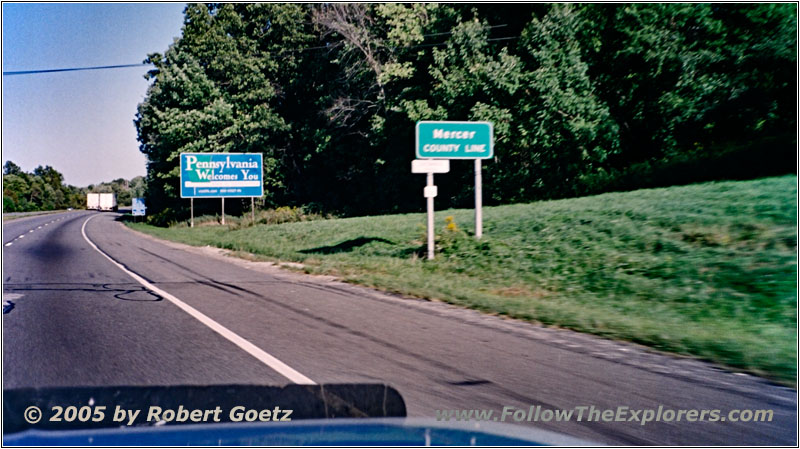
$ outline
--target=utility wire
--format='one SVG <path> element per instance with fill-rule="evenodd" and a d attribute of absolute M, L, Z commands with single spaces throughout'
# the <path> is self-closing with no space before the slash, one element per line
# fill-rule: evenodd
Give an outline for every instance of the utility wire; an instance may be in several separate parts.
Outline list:
<path fill-rule="evenodd" d="M 323 46 L 312 47 L 301 49 L 288 50 L 288 51 L 301 52 L 323 49 L 330 49 L 336 46 L 335 44 L 331 44 Z M 394 49 L 403 48 L 410 49 L 424 47 L 436 46 L 446 44 L 446 42 L 441 43 L 423 44 L 406 47 L 390 47 Z M 454 34 L 453 30 L 448 32 L 444 32 L 427 34 L 422 35 L 422 37 L 428 37 L 444 35 L 450 35 Z M 487 29 L 491 29 L 505 27 L 509 25 L 505 24 L 500 24 L 496 25 L 487 27 Z M 503 38 L 499 38 L 487 39 L 487 41 L 505 40 L 510 39 L 519 38 L 518 37 Z"/>
<path fill-rule="evenodd" d="M 146 63 L 133 64 L 113 65 L 103 66 L 81 67 L 20 71 L 5 71 L 1 73 L 4 76 L 25 75 L 62 72 L 112 69 L 138 67 L 152 65 L 152 63 Z M 446 45 L 448 42 L 439 42 L 441 43 L 420 44 L 404 48 L 408 49 Z M 315 50 L 328 49 L 332 47 L 328 45 L 323 46 L 311 47 L 303 49 L 289 50 L 300 52 Z M 500 41 L 517 39 L 521 36 L 509 36 L 511 37 L 491 38 L 485 40 L 488 42 Z M 451 31 L 446 33 L 437 33 L 425 36 L 441 35 L 444 34 L 452 34 Z M 502 27 L 507 25 L 498 25 L 489 28 Z"/>
<path fill-rule="evenodd" d="M 427 34 L 422 35 L 423 37 L 427 37 L 445 35 L 449 35 L 454 33 L 450 31 L 448 32 L 443 32 Z M 505 24 L 500 24 L 498 25 L 488 26 L 487 29 L 491 29 L 505 27 L 509 25 Z"/>
<path fill-rule="evenodd" d="M 440 43 L 420 44 L 415 46 L 407 47 L 408 49 L 424 47 L 432 47 L 436 46 L 447 45 L 449 42 L 438 42 Z M 507 40 L 511 40 L 520 38 L 520 36 L 509 36 L 511 37 L 491 38 L 486 40 L 486 42 L 502 41 Z"/>
<path fill-rule="evenodd" d="M 103 66 L 81 67 L 50 69 L 38 70 L 16 71 L 6 71 L 2 72 L 2 76 L 23 75 L 59 72 L 80 71 L 95 70 L 112 69 L 136 67 L 140 67 L 146 65 L 153 65 L 149 63 L 141 63 L 137 64 L 131 64 L 115 65 Z"/>

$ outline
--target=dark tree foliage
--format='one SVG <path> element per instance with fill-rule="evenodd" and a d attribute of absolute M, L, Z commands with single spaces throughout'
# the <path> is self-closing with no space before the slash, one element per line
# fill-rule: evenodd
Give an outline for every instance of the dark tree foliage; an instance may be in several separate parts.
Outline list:
<path fill-rule="evenodd" d="M 40 166 L 35 168 L 32 173 L 24 172 L 18 165 L 11 161 L 7 161 L 3 167 L 3 212 L 24 212 L 86 207 L 86 196 L 87 192 L 106 193 L 116 193 L 118 205 L 127 206 L 131 204 L 131 198 L 144 196 L 146 188 L 144 177 L 140 176 L 135 177 L 129 181 L 122 178 L 82 188 L 64 184 L 62 174 L 50 166 Z"/>
<path fill-rule="evenodd" d="M 265 206 L 294 205 L 347 215 L 421 210 L 423 177 L 410 174 L 416 120 L 486 120 L 494 122 L 496 158 L 484 164 L 486 203 L 497 204 L 712 179 L 752 177 L 789 172 L 795 168 L 796 6 L 789 4 L 482 4 L 193 4 L 186 7 L 183 34 L 164 54 L 150 54 L 152 84 L 135 120 L 142 151 L 148 159 L 147 198 L 155 222 L 164 223 L 188 215 L 188 202 L 179 199 L 179 152 L 261 152 L 264 156 Z M 472 163 L 455 160 L 450 174 L 437 177 L 440 206 L 470 206 Z M 195 201 L 197 213 L 218 212 L 218 200 Z M 228 201 L 225 210 L 238 213 L 249 201 Z"/>
<path fill-rule="evenodd" d="M 98 193 L 115 193 L 118 205 L 125 207 L 132 205 L 132 198 L 140 197 L 144 197 L 146 190 L 146 185 L 144 177 L 140 176 L 136 176 L 130 180 L 120 178 L 110 181 L 88 186 L 85 190 L 85 193 L 91 192 Z"/>
<path fill-rule="evenodd" d="M 63 184 L 63 175 L 52 167 L 48 166 L 37 166 L 32 173 L 25 172 L 16 164 L 8 160 L 3 166 L 3 212 L 21 212 L 64 209 L 69 207 L 76 208 L 85 207 L 85 195 L 81 189 L 68 185 Z"/>

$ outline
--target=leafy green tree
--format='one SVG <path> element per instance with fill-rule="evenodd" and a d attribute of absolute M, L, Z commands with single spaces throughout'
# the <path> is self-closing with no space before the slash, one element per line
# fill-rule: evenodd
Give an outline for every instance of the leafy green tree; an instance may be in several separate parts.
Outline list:
<path fill-rule="evenodd" d="M 301 23 L 308 22 L 307 7 L 299 5 L 256 4 L 191 4 L 186 7 L 182 38 L 169 48 L 164 55 L 153 54 L 147 59 L 157 67 L 147 75 L 153 82 L 135 120 L 143 153 L 148 157 L 147 197 L 154 210 L 159 211 L 169 207 L 174 210 L 187 209 L 179 199 L 179 152 L 261 152 L 264 156 L 266 195 L 268 200 L 274 199 L 283 187 L 283 163 L 289 126 L 273 109 L 283 100 L 285 93 L 280 82 L 291 73 L 297 59 L 296 53 L 287 50 L 303 45 L 308 38 Z"/>
<path fill-rule="evenodd" d="M 129 185 L 130 190 L 132 198 L 136 198 L 143 197 L 146 189 L 145 180 L 143 176 L 138 176 L 131 179 Z"/>
<path fill-rule="evenodd" d="M 179 152 L 258 152 L 264 155 L 265 206 L 296 205 L 349 215 L 421 209 L 421 177 L 409 174 L 416 120 L 486 120 L 495 123 L 495 159 L 485 164 L 484 189 L 489 204 L 575 195 L 664 183 L 781 173 L 795 165 L 796 8 L 789 4 L 411 4 L 191 4 L 186 7 L 182 36 L 164 52 L 148 55 L 155 68 L 148 75 L 151 85 L 135 119 L 141 151 L 147 156 L 146 198 L 157 223 L 165 223 L 188 215 L 187 202 L 179 199 Z M 471 205 L 471 164 L 457 162 L 448 175 L 437 178 L 443 207 Z M 197 213 L 217 213 L 219 201 L 196 201 Z M 758 149 L 775 147 L 768 158 L 756 158 Z M 231 214 L 243 210 L 238 201 L 225 204 Z M 761 169 L 745 161 L 763 161 Z"/>
<path fill-rule="evenodd" d="M 9 172 L 3 175 L 3 207 L 6 212 L 16 211 L 20 212 L 29 211 L 63 209 L 70 207 L 77 208 L 85 207 L 86 197 L 86 190 L 63 184 L 63 175 L 51 166 L 39 166 L 31 173 L 24 172 L 14 162 L 8 161 L 4 167 L 4 171 Z"/>
<path fill-rule="evenodd" d="M 5 174 L 3 177 L 3 187 L 4 209 L 10 212 L 17 211 L 24 211 L 23 201 L 30 195 L 30 187 L 24 174 L 20 170 L 14 174 Z M 7 168 L 9 163 L 14 164 L 9 161 L 5 164 Z M 14 173 L 14 170 L 9 173 Z"/>
<path fill-rule="evenodd" d="M 523 77 L 524 92 L 514 112 L 519 121 L 516 131 L 519 138 L 512 147 L 517 147 L 502 170 L 510 175 L 503 180 L 522 199 L 579 193 L 572 190 L 581 184 L 581 177 L 602 170 L 608 157 L 619 152 L 618 127 L 605 102 L 596 95 L 597 87 L 589 72 L 589 66 L 580 53 L 582 46 L 576 32 L 582 28 L 585 19 L 572 4 L 555 4 L 543 19 L 534 18 L 523 32 L 521 46 L 526 52 L 528 68 Z"/>
<path fill-rule="evenodd" d="M 794 120 L 784 100 L 793 83 L 796 48 L 796 8 L 788 5 L 668 4 L 590 5 L 584 11 L 592 20 L 582 29 L 585 55 L 597 82 L 600 97 L 607 103 L 620 128 L 620 145 L 623 151 L 614 161 L 618 167 L 638 162 L 673 158 L 681 156 L 696 157 L 711 147 L 727 146 L 753 140 L 766 125 L 773 134 L 787 133 Z"/>
<path fill-rule="evenodd" d="M 16 164 L 11 161 L 7 161 L 4 165 L 3 172 L 4 175 L 18 175 L 18 174 L 22 173 L 22 169 Z"/>
<path fill-rule="evenodd" d="M 12 198 L 4 195 L 3 198 L 3 211 L 4 213 L 11 212 L 15 212 L 16 210 L 16 204 Z"/>

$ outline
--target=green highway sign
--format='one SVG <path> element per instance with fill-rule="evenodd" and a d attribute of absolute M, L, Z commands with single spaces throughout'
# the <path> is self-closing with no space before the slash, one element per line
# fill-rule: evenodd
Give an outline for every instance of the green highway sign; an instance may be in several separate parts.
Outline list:
<path fill-rule="evenodd" d="M 424 121 L 419 121 L 416 126 L 416 158 L 454 159 L 488 159 L 493 157 L 493 125 L 489 122 Z"/>

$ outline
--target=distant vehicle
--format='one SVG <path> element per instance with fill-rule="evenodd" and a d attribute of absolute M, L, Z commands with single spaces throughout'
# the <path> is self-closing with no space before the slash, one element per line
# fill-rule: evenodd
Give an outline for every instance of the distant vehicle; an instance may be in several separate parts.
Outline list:
<path fill-rule="evenodd" d="M 117 211 L 117 206 L 116 195 L 113 193 L 87 193 L 87 210 L 112 211 Z"/>
<path fill-rule="evenodd" d="M 99 210 L 100 200 L 100 194 L 96 193 L 88 193 L 87 196 L 87 210 Z"/>
<path fill-rule="evenodd" d="M 116 195 L 113 193 L 101 193 L 100 195 L 99 210 L 104 211 L 117 211 L 117 206 Z"/>

